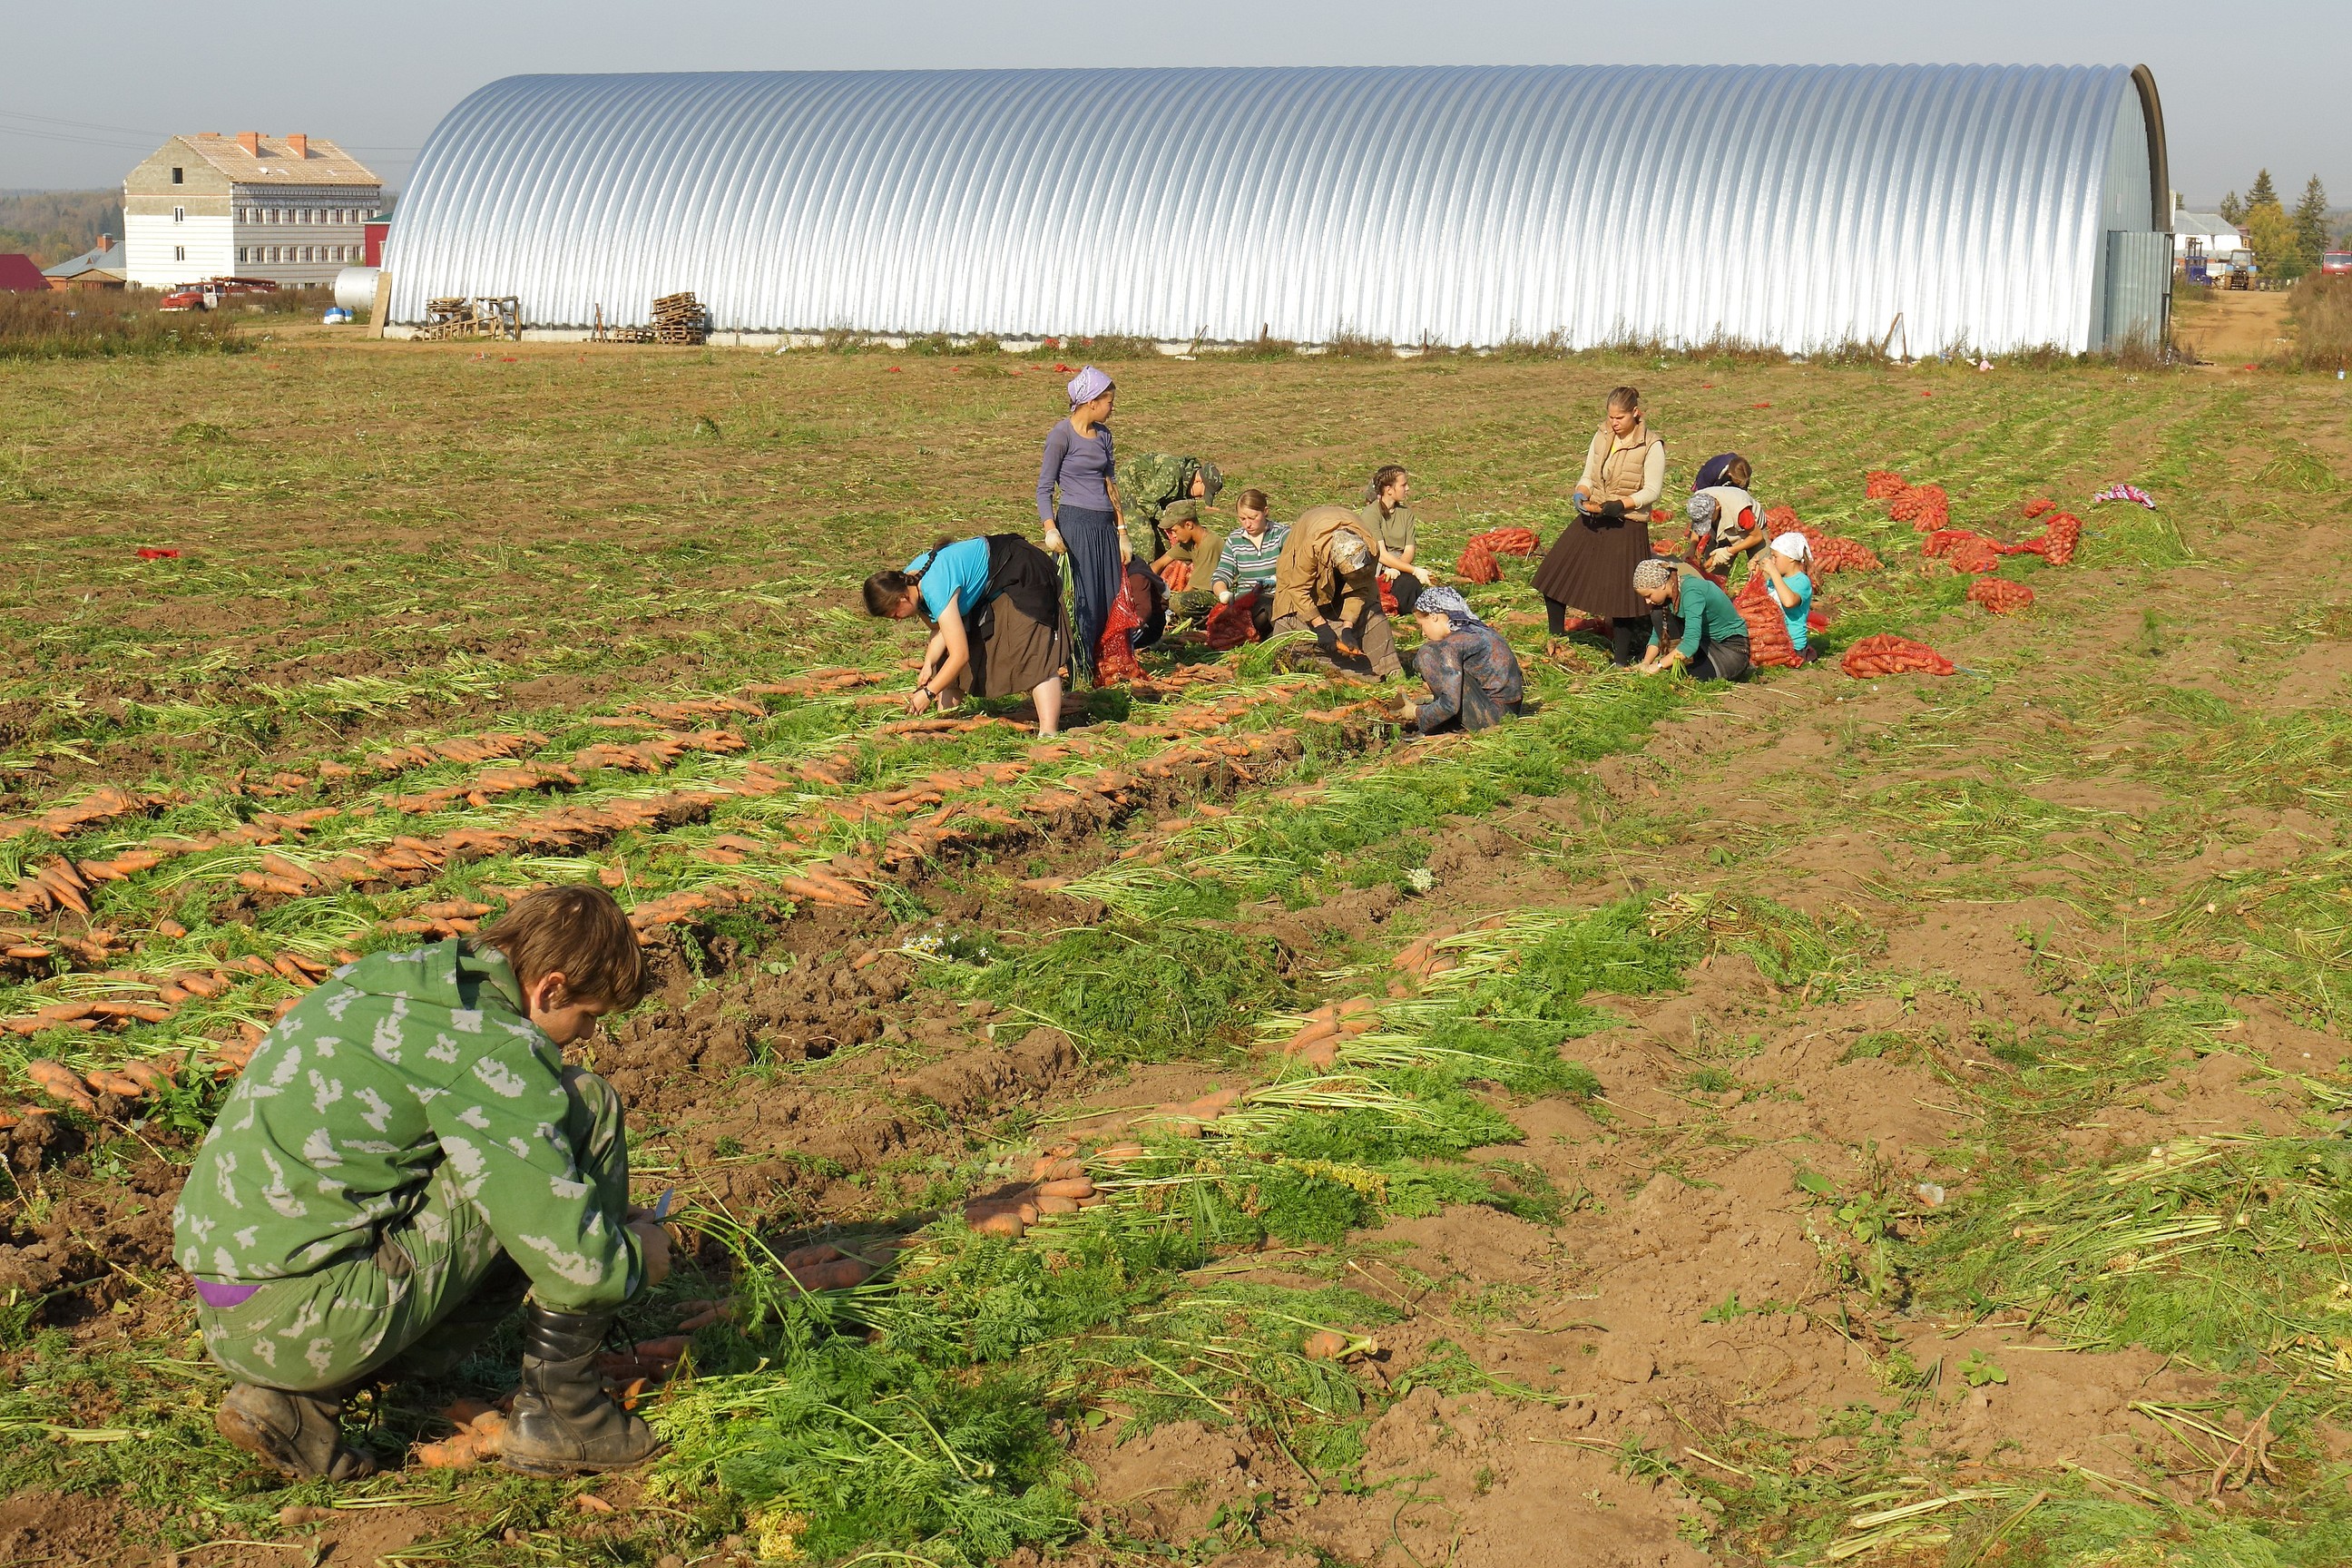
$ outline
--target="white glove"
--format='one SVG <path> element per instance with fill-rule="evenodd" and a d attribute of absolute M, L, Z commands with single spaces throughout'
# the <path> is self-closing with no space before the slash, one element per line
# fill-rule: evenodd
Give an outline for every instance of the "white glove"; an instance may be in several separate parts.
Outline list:
<path fill-rule="evenodd" d="M 1133 558 L 1133 544 L 1123 528 L 1118 531 L 1118 542 L 1119 557 L 1123 565 L 1131 562 Z"/>
<path fill-rule="evenodd" d="M 1049 523 L 1045 531 L 1043 547 L 1048 553 L 1055 555 L 1066 555 L 1066 546 L 1057 528 Z"/>
<path fill-rule="evenodd" d="M 1222 584 L 1218 584 L 1213 590 L 1216 600 L 1221 604 L 1230 603 L 1232 598 L 1232 589 Z"/>

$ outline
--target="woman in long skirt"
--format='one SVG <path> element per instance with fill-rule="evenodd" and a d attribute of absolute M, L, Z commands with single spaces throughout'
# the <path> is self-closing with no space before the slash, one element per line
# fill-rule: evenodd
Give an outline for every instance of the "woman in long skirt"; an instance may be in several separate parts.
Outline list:
<path fill-rule="evenodd" d="M 1038 510 L 1046 551 L 1068 556 L 1075 592 L 1078 664 L 1091 672 L 1106 621 L 1120 590 L 1124 566 L 1133 552 L 1119 508 L 1112 437 L 1107 423 L 1115 403 L 1115 384 L 1106 373 L 1089 364 L 1067 384 L 1070 415 L 1054 427 L 1046 439 L 1037 489 Z"/>
<path fill-rule="evenodd" d="M 1060 670 L 1067 657 L 1068 634 L 1058 571 L 1042 549 L 1016 533 L 941 542 L 901 569 L 875 572 L 863 585 L 867 613 L 881 618 L 920 616 L 933 628 L 917 685 L 907 697 L 907 710 L 915 716 L 969 696 L 994 697 L 1027 690 L 1035 703 L 1041 737 L 1057 732 L 1063 689 Z"/>
<path fill-rule="evenodd" d="M 1569 608 L 1610 621 L 1615 663 L 1625 667 L 1636 661 L 1649 625 L 1649 606 L 1632 589 L 1633 568 L 1653 554 L 1647 514 L 1664 487 L 1665 444 L 1647 425 L 1637 389 L 1620 385 L 1608 395 L 1605 422 L 1594 436 L 1572 500 L 1578 514 L 1550 547 L 1533 581 L 1546 600 L 1551 634 L 1564 636 Z"/>

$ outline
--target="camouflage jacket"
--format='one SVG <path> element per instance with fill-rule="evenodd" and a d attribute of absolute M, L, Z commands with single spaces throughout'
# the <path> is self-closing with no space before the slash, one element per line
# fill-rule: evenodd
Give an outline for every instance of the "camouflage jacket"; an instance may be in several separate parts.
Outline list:
<path fill-rule="evenodd" d="M 624 1215 L 605 1213 L 562 1131 L 568 1103 L 559 1048 L 526 1016 L 518 983 L 502 954 L 452 940 L 411 952 L 376 954 L 340 969 L 308 995 L 262 1039 L 199 1151 L 174 1212 L 174 1250 L 182 1268 L 201 1280 L 247 1284 L 311 1273 L 351 1254 L 373 1251 L 379 1229 L 421 1205 L 428 1179 L 446 1160 L 543 1303 L 562 1311 L 610 1310 L 636 1292 L 643 1263 Z"/>
<path fill-rule="evenodd" d="M 1193 458 L 1155 452 L 1121 463 L 1117 475 L 1123 511 L 1130 525 L 1139 522 L 1148 526 L 1156 526 L 1166 509 L 1186 497 L 1198 467 Z"/>

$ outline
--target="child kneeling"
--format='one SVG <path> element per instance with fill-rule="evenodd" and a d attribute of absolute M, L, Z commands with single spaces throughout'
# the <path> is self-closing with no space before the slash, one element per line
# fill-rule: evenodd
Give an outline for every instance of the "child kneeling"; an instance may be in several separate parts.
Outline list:
<path fill-rule="evenodd" d="M 501 1462 L 524 1474 L 552 1476 L 628 1468 L 660 1449 L 648 1426 L 605 1394 L 593 1359 L 622 1305 L 668 1273 L 668 1241 L 655 1215 L 630 1206 L 622 1104 L 602 1078 L 562 1063 L 561 1048 L 588 1037 L 601 1016 L 634 1005 L 647 986 L 641 952 L 625 915 L 601 888 L 567 886 L 526 896 L 478 937 L 368 957 L 343 967 L 304 997 L 260 1042 L 196 1156 L 174 1213 L 175 1257 L 194 1281 L 205 1349 L 235 1380 L 215 1417 L 222 1435 L 290 1479 L 365 1476 L 374 1461 L 340 1441 L 346 1398 L 363 1380 L 446 1375 L 520 1308 L 524 1318 L 520 1387 L 506 1430 Z"/>

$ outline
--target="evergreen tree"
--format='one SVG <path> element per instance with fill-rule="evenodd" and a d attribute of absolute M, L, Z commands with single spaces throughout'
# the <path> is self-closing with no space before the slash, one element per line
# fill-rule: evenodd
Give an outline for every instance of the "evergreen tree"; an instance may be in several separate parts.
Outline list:
<path fill-rule="evenodd" d="M 2257 180 L 2248 193 L 2245 205 L 2249 210 L 2267 203 L 2278 205 L 2279 201 L 2269 171 L 2264 168 L 2259 171 Z"/>
<path fill-rule="evenodd" d="M 2242 225 L 2245 214 L 2245 205 L 2233 189 L 2224 196 L 2217 207 L 2218 215 L 2234 227 Z"/>
<path fill-rule="evenodd" d="M 2317 269 L 2326 247 L 2328 203 L 2320 177 L 2315 174 L 2309 178 L 2303 197 L 2292 215 L 2305 270 Z"/>

